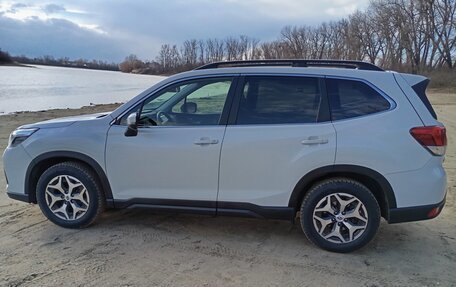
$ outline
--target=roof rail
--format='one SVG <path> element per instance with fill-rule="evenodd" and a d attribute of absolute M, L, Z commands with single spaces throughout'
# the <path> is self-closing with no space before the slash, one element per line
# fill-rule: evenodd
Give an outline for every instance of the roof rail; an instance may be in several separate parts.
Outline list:
<path fill-rule="evenodd" d="M 280 66 L 303 67 L 330 67 L 345 68 L 362 70 L 385 71 L 379 67 L 371 63 L 360 61 L 338 60 L 321 60 L 317 59 L 313 60 L 295 59 L 267 59 L 265 60 L 256 60 L 234 61 L 228 61 L 216 62 L 204 65 L 197 68 L 194 70 L 199 70 L 219 68 L 230 67 L 242 67 L 265 66 Z"/>

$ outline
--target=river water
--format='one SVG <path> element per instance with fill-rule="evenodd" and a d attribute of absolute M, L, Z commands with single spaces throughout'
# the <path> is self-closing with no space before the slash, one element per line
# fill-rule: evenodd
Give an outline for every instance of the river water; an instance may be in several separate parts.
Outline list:
<path fill-rule="evenodd" d="M 159 76 L 128 74 L 119 72 L 71 68 L 44 66 L 25 67 L 9 66 L 0 66 L 0 115 L 20 111 L 35 111 L 58 108 L 78 108 L 92 104 L 107 104 L 127 101 L 164 78 Z"/>

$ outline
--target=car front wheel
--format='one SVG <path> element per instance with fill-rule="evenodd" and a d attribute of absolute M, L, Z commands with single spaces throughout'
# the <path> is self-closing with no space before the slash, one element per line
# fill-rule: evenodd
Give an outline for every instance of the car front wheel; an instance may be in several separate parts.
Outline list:
<path fill-rule="evenodd" d="M 37 201 L 44 215 L 52 222 L 60 226 L 68 228 L 80 228 L 85 227 L 94 222 L 104 209 L 104 197 L 95 175 L 90 168 L 83 164 L 75 162 L 63 162 L 50 167 L 41 176 L 37 184 Z"/>

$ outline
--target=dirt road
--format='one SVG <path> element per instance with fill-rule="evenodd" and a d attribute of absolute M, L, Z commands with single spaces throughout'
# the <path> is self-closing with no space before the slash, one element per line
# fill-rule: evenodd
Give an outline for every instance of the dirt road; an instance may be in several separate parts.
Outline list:
<path fill-rule="evenodd" d="M 382 221 L 377 237 L 368 246 L 354 253 L 343 255 L 322 251 L 308 242 L 298 226 L 291 226 L 289 222 L 223 217 L 211 217 L 184 215 L 158 214 L 145 210 L 107 211 L 95 225 L 85 230 L 69 230 L 58 227 L 46 220 L 36 205 L 29 205 L 8 199 L 5 193 L 5 179 L 0 175 L 0 286 L 219 286 L 436 286 L 456 286 L 456 197 L 454 193 L 456 186 L 456 95 L 435 94 L 431 97 L 440 118 L 447 126 L 449 137 L 449 145 L 445 164 L 448 175 L 448 192 L 446 208 L 437 219 L 423 222 L 389 225 Z M 74 110 L 60 110 L 4 116 L 0 117 L 0 150 L 6 148 L 8 133 L 20 124 L 55 117 L 113 109 L 111 105 Z"/>

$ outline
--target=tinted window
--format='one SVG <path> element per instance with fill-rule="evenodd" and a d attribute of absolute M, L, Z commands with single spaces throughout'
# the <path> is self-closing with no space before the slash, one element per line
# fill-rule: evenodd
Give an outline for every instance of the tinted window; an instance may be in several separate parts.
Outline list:
<path fill-rule="evenodd" d="M 272 124 L 295 123 L 316 123 L 321 99 L 319 82 L 319 78 L 303 77 L 248 77 L 245 82 L 239 108 L 237 124 Z"/>
<path fill-rule="evenodd" d="M 330 102 L 332 120 L 338 120 L 356 117 L 383 111 L 390 109 L 390 103 L 375 90 L 365 83 L 360 81 L 336 79 L 326 79 L 327 86 L 327 90 Z"/>
<path fill-rule="evenodd" d="M 182 113 L 189 112 L 182 108 L 185 107 L 185 103 L 193 103 L 199 108 L 193 112 L 196 114 L 221 114 L 225 103 L 226 98 L 230 88 L 231 80 L 227 80 L 225 81 L 218 81 L 207 84 L 196 90 L 183 99 L 172 108 L 172 113 Z"/>

